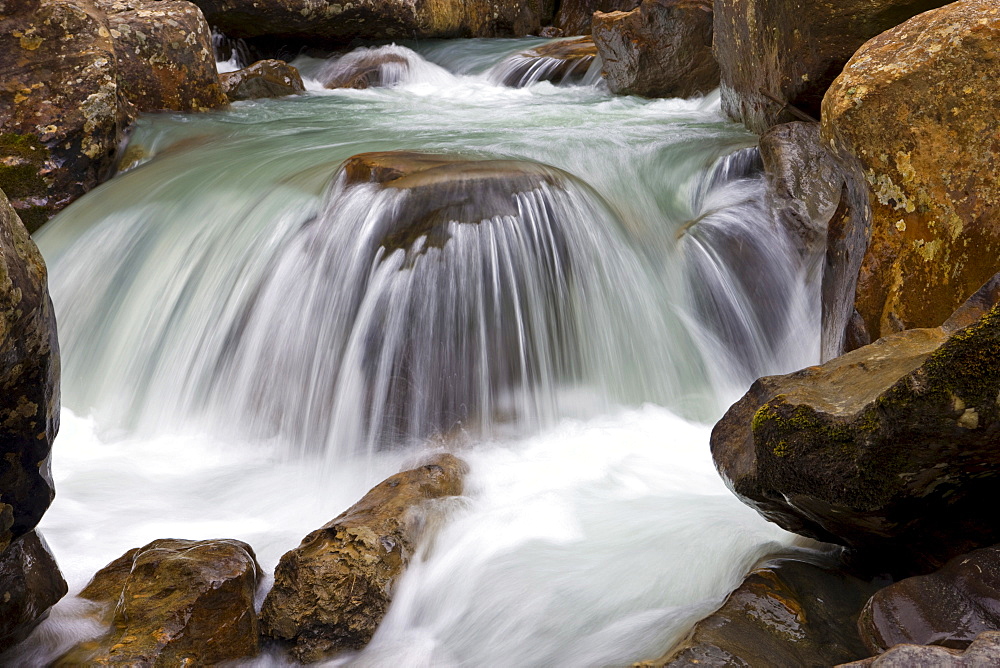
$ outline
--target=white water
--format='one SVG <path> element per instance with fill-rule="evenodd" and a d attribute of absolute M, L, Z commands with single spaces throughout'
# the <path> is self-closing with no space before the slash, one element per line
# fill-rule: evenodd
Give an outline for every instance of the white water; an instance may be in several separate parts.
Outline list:
<path fill-rule="evenodd" d="M 339 662 L 357 665 L 613 665 L 655 657 L 720 602 L 757 558 L 788 543 L 789 537 L 734 499 L 717 476 L 707 449 L 710 425 L 755 376 L 796 368 L 819 359 L 815 290 L 761 203 L 759 177 L 717 159 L 754 141 L 718 117 L 718 99 L 649 101 L 610 97 L 597 87 L 536 84 L 518 90 L 493 86 L 484 72 L 504 57 L 539 41 L 473 41 L 425 45 L 417 74 L 383 90 L 315 91 L 310 96 L 242 104 L 223 114 L 145 117 L 133 137 L 153 158 L 88 195 L 47 226 L 37 239 L 47 260 L 63 345 L 65 420 L 52 457 L 58 494 L 41 527 L 76 593 L 96 570 L 128 549 L 158 538 L 239 538 L 252 544 L 266 572 L 303 536 L 349 506 L 374 484 L 435 448 L 450 447 L 472 465 L 466 495 L 452 504 L 448 521 L 401 581 L 388 617 L 367 650 Z M 329 189 L 339 163 L 356 152 L 396 149 L 540 162 L 559 170 L 558 186 L 522 192 L 517 215 L 499 215 L 480 225 L 456 225 L 436 262 L 423 255 L 401 272 L 370 243 L 391 204 L 369 186 Z M 517 334 L 513 346 L 472 347 L 470 373 L 458 383 L 478 407 L 446 440 L 422 440 L 449 421 L 407 422 L 393 415 L 394 349 L 418 349 L 455 375 L 456 345 L 483 339 L 476 328 Z M 472 304 L 491 299 L 471 278 L 441 283 L 441 272 L 493 265 L 479 252 L 487 242 L 511 258 L 496 284 L 524 288 L 515 316 L 490 325 L 432 304 Z M 68 597 L 26 645 L 20 661 L 40 665 L 92 630 L 79 620 L 80 602 Z M 404 401 L 407 416 L 431 416 L 446 380 L 407 369 L 426 402 Z M 544 259 L 564 265 L 574 289 L 553 300 L 538 292 L 566 289 L 538 269 Z M 565 234 L 565 243 L 525 249 L 516 230 Z M 495 369 L 511 355 L 526 362 L 498 389 Z M 385 364 L 341 374 L 373 349 Z"/>

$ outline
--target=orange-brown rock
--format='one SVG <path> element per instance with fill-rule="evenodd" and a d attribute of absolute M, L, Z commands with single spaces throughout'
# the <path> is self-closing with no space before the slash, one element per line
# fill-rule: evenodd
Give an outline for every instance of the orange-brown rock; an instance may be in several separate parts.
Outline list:
<path fill-rule="evenodd" d="M 452 455 L 444 454 L 417 468 L 394 475 L 376 486 L 357 503 L 338 517 L 305 537 L 299 547 L 285 554 L 275 570 L 275 586 L 268 595 L 261 612 L 262 633 L 291 642 L 293 658 L 305 662 L 314 662 L 339 650 L 360 648 L 369 641 L 386 612 L 394 585 L 412 557 L 424 520 L 423 506 L 428 500 L 461 494 L 466 464 Z"/>
<path fill-rule="evenodd" d="M 173 110 L 186 112 L 201 111 L 222 106 L 228 102 L 221 89 L 211 42 L 211 30 L 197 6 L 185 0 L 96 0 L 97 4 L 107 15 L 107 28 L 114 42 L 119 87 L 139 111 Z"/>
<path fill-rule="evenodd" d="M 232 101 L 280 97 L 303 93 L 305 89 L 301 76 L 296 68 L 280 60 L 261 60 L 237 71 L 220 74 L 220 79 L 226 96 Z"/>
<path fill-rule="evenodd" d="M 701 665 L 718 666 L 827 666 L 864 657 L 868 654 L 856 628 L 857 617 L 865 602 L 878 587 L 845 572 L 832 556 L 804 552 L 794 556 L 772 558 L 752 570 L 719 610 L 697 623 L 686 639 L 661 658 L 639 664 L 643 668 Z"/>
<path fill-rule="evenodd" d="M 617 94 L 630 94 L 648 97 L 689 97 L 710 92 L 719 86 L 719 70 L 712 53 L 713 29 L 713 13 L 711 0 L 644 0 L 639 7 L 629 12 L 595 13 L 592 26 L 593 38 L 603 62 L 603 74 L 611 91 Z"/>
<path fill-rule="evenodd" d="M 129 551 L 96 574 L 79 596 L 101 604 L 110 630 L 103 637 L 80 644 L 57 661 L 60 666 L 89 665 L 171 666 L 210 665 L 256 656 L 259 647 L 258 624 L 254 608 L 254 597 L 260 573 L 253 550 L 247 544 L 234 540 L 197 541 L 162 539 Z"/>
<path fill-rule="evenodd" d="M 865 41 L 923 11 L 946 4 L 950 0 L 715 0 L 715 56 L 721 68 L 722 109 L 733 119 L 742 122 L 752 131 L 762 133 L 775 124 L 804 119 L 793 114 L 783 103 L 790 104 L 818 120 L 823 95 L 850 57 Z"/>
<path fill-rule="evenodd" d="M 1000 67 L 1000 6 L 993 0 L 961 0 L 943 8 L 921 14 L 865 43 L 832 85 L 823 103 L 822 138 L 836 149 L 859 160 L 868 182 L 872 209 L 871 240 L 859 274 L 856 306 L 872 339 L 907 328 L 937 326 L 1000 267 L 1000 125 L 996 121 L 1000 100 L 1000 88 L 993 84 Z"/>
<path fill-rule="evenodd" d="M 36 3 L 5 2 L 0 7 L 0 127 L 0 184 L 30 231 L 38 228 L 43 222 L 109 175 L 123 133 L 131 119 L 133 110 L 119 89 L 114 39 L 107 27 L 105 16 L 92 3 L 73 0 L 42 0 Z"/>

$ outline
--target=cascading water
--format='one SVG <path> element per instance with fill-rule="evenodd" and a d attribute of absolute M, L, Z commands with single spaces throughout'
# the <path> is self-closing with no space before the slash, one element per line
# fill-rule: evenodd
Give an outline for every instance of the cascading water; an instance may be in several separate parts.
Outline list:
<path fill-rule="evenodd" d="M 595 86 L 505 88 L 490 83 L 489 67 L 538 40 L 417 44 L 409 74 L 387 89 L 326 91 L 314 77 L 322 63 L 301 61 L 314 89 L 305 97 L 244 103 L 214 115 L 142 117 L 131 143 L 139 164 L 75 204 L 39 234 L 59 318 L 64 370 L 64 426 L 53 455 L 58 497 L 41 526 L 76 592 L 96 570 L 130 548 L 160 537 L 239 538 L 254 546 L 266 572 L 304 535 L 355 502 L 370 486 L 436 448 L 457 449 L 471 467 L 467 490 L 400 582 L 387 619 L 366 651 L 337 660 L 350 665 L 613 665 L 656 656 L 722 600 L 756 559 L 788 543 L 789 537 L 731 497 L 711 465 L 708 426 L 755 376 L 814 363 L 818 357 L 818 311 L 807 267 L 768 216 L 753 161 L 752 137 L 719 119 L 717 96 L 688 101 L 615 98 Z M 91 630 L 70 597 L 22 649 L 21 661 L 44 664 Z M 395 177 L 358 175 L 347 158 L 377 151 L 417 151 L 437 166 Z"/>

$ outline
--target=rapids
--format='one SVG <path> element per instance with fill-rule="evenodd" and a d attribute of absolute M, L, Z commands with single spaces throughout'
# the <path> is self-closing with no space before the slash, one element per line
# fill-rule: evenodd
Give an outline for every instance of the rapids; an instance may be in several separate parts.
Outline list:
<path fill-rule="evenodd" d="M 77 593 L 95 571 L 130 548 L 157 538 L 239 538 L 253 545 L 266 572 L 307 533 L 344 510 L 381 479 L 436 449 L 454 450 L 472 466 L 464 496 L 447 505 L 447 520 L 427 541 L 399 585 L 389 614 L 368 649 L 336 660 L 339 666 L 603 666 L 656 657 L 723 600 L 757 559 L 789 545 L 792 538 L 739 502 L 716 475 L 707 446 L 711 425 L 754 378 L 818 362 L 819 318 L 814 258 L 799 258 L 766 209 L 753 135 L 721 119 L 718 94 L 686 101 L 611 97 L 601 84 L 499 86 L 494 67 L 543 40 L 452 40 L 386 47 L 403 60 L 386 88 L 326 91 L 319 82 L 338 62 L 298 58 L 309 95 L 234 104 L 230 110 L 198 115 L 159 114 L 140 117 L 124 156 L 126 170 L 70 207 L 36 235 L 49 267 L 63 354 L 63 425 L 52 455 L 58 497 L 40 524 L 72 590 L 17 655 L 20 663 L 43 664 L 92 631 Z M 409 208 L 405 195 L 347 182 L 338 166 L 352 154 L 390 149 L 509 161 L 550 174 L 543 185 L 526 186 L 482 220 L 447 223 L 448 242 L 432 248 L 426 235 L 395 251 L 379 245 L 387 226 Z M 257 664 L 283 663 L 272 649 Z"/>

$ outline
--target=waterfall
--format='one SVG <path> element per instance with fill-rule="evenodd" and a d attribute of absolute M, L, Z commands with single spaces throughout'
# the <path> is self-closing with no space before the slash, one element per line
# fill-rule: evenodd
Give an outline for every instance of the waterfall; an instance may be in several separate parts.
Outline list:
<path fill-rule="evenodd" d="M 402 579 L 388 617 L 368 650 L 337 660 L 350 665 L 610 665 L 655 657 L 722 600 L 756 559 L 789 543 L 790 537 L 735 500 L 714 472 L 708 449 L 709 426 L 754 377 L 818 362 L 819 316 L 813 275 L 767 210 L 753 136 L 720 118 L 718 94 L 688 101 L 612 97 L 599 85 L 498 86 L 490 71 L 512 55 L 546 43 L 539 40 L 470 40 L 378 47 L 408 64 L 390 86 L 327 91 L 320 75 L 377 52 L 374 48 L 324 60 L 300 58 L 311 95 L 240 103 L 221 113 L 142 116 L 131 139 L 132 166 L 70 207 L 38 233 L 59 320 L 64 372 L 64 426 L 53 457 L 58 497 L 41 524 L 75 591 L 113 557 L 158 537 L 239 538 L 253 545 L 266 572 L 307 533 L 351 505 L 374 483 L 436 449 L 456 450 L 472 467 L 465 496 L 447 507 L 448 521 Z M 86 633 L 78 608 L 67 598 L 24 651 L 43 664 Z"/>

